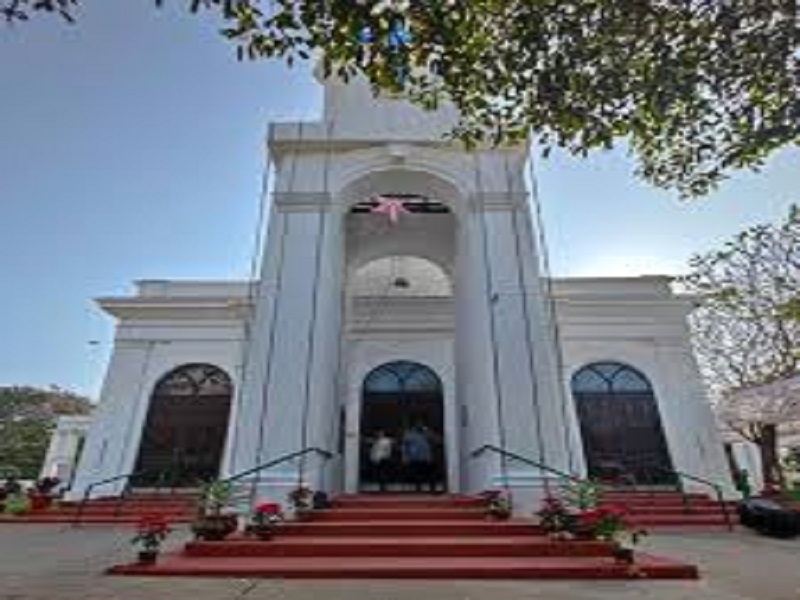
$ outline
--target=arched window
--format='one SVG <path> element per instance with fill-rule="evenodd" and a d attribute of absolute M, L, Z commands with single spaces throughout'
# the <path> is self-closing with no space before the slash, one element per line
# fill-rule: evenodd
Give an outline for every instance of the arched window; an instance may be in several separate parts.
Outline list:
<path fill-rule="evenodd" d="M 230 408 L 233 392 L 233 384 L 227 373 L 215 366 L 206 364 L 187 364 L 172 370 L 159 380 L 152 394 L 143 431 L 135 470 L 136 474 L 134 485 L 149 486 L 165 483 L 174 486 L 191 486 L 218 476 L 227 433 Z"/>
<path fill-rule="evenodd" d="M 429 368 L 414 362 L 404 361 L 397 361 L 380 366 L 369 373 L 364 382 L 364 393 L 370 393 L 439 392 L 441 388 L 441 383 L 437 375 Z"/>
<path fill-rule="evenodd" d="M 611 362 L 602 362 L 589 365 L 577 372 L 573 378 L 572 386 L 573 392 L 584 393 L 651 393 L 651 387 L 649 382 L 642 374 L 627 365 Z"/>
<path fill-rule="evenodd" d="M 619 483 L 648 484 L 660 484 L 672 481 L 672 466 L 657 404 L 651 384 L 644 375 L 630 366 L 614 362 L 599 362 L 585 366 L 573 375 L 571 387 L 577 410 L 589 474 L 594 477 Z"/>

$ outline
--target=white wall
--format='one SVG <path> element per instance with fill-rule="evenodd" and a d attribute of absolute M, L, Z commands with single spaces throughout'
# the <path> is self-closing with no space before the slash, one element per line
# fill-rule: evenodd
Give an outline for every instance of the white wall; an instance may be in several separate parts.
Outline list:
<path fill-rule="evenodd" d="M 645 375 L 653 386 L 674 469 L 718 483 L 730 497 L 735 497 L 720 437 L 695 364 L 686 327 L 686 315 L 690 307 L 689 301 L 672 296 L 667 278 L 648 277 L 630 279 L 584 279 L 557 281 L 558 311 L 564 360 L 564 375 L 567 386 L 574 372 L 592 362 L 613 361 L 630 365 Z M 687 480 L 687 488 L 708 493 L 708 487 Z"/>
<path fill-rule="evenodd" d="M 40 474 L 40 478 L 49 477 L 57 477 L 61 482 L 62 486 L 68 486 L 73 478 L 81 442 L 85 437 L 91 425 L 92 417 L 88 415 L 84 416 L 70 416 L 60 416 L 56 424 L 56 428 L 52 433 Z"/>
<path fill-rule="evenodd" d="M 159 380 L 173 369 L 189 363 L 207 363 L 224 370 L 232 379 L 234 386 L 228 441 L 221 470 L 227 473 L 230 457 L 231 430 L 236 419 L 242 352 L 242 322 L 233 314 L 230 319 L 205 322 L 185 319 L 191 308 L 185 305 L 172 309 L 176 313 L 173 321 L 150 321 L 146 314 L 151 307 L 144 303 L 140 318 L 125 318 L 119 325 L 98 406 L 94 413 L 70 496 L 79 497 L 91 483 L 132 472 L 135 466 L 142 432 L 152 391 Z M 92 495 L 111 495 L 123 489 L 125 481 L 120 480 L 97 488 Z M 134 303 L 134 299 L 125 299 L 126 304 Z"/>

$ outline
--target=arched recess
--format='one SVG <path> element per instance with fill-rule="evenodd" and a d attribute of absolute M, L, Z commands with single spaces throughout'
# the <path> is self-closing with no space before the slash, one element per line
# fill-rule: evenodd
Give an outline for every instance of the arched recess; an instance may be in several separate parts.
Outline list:
<path fill-rule="evenodd" d="M 446 489 L 446 463 L 444 437 L 445 428 L 443 386 L 437 374 L 427 366 L 414 362 L 402 360 L 384 364 L 370 371 L 365 378 L 362 387 L 360 481 L 361 489 L 368 489 L 378 482 L 369 459 L 369 452 L 372 440 L 380 430 L 395 440 L 388 485 L 403 486 L 409 484 L 409 473 L 405 472 L 402 462 L 401 441 L 405 431 L 416 425 L 422 425 L 428 430 L 433 454 L 433 479 L 440 490 Z"/>
<path fill-rule="evenodd" d="M 385 296 L 420 297 L 451 297 L 453 293 L 450 275 L 438 264 L 426 258 L 407 256 L 387 256 L 370 261 L 353 269 L 348 286 L 350 293 L 354 296 L 364 297 Z"/>
<path fill-rule="evenodd" d="M 193 486 L 218 477 L 224 450 L 233 393 L 233 385 L 230 376 L 220 368 L 207 364 L 187 364 L 170 371 L 158 381 L 151 396 L 135 468 L 134 484 L 138 486 L 153 486 L 165 484 L 175 487 Z"/>
<path fill-rule="evenodd" d="M 589 477 L 612 482 L 642 485 L 658 485 L 673 482 L 672 464 L 655 396 L 650 382 L 642 373 L 627 365 L 615 362 L 598 362 L 583 367 L 572 376 L 571 386 L 576 405 Z"/>

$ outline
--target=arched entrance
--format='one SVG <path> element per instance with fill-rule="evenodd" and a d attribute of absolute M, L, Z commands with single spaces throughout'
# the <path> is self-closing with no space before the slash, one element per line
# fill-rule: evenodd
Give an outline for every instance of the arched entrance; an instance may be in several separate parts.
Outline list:
<path fill-rule="evenodd" d="M 233 387 L 230 377 L 218 367 L 205 364 L 191 364 L 182 366 L 168 373 L 157 384 L 152 395 L 142 435 L 135 471 L 134 485 L 141 486 L 169 485 L 175 487 L 193 486 L 218 476 L 226 438 Z"/>
<path fill-rule="evenodd" d="M 643 485 L 667 484 L 673 481 L 672 465 L 655 397 L 650 383 L 645 376 L 629 366 L 613 362 L 600 362 L 583 367 L 572 377 L 572 391 L 576 404 L 589 476 L 610 482 Z"/>
<path fill-rule="evenodd" d="M 367 375 L 362 386 L 360 473 L 360 487 L 365 490 L 377 489 L 377 476 L 369 459 L 371 442 L 379 431 L 383 431 L 395 441 L 390 464 L 387 490 L 406 490 L 410 484 L 410 475 L 403 466 L 401 445 L 404 433 L 414 425 L 421 424 L 428 429 L 433 455 L 432 476 L 438 490 L 444 491 L 446 487 L 446 467 L 444 447 L 444 415 L 443 386 L 438 376 L 428 367 L 411 361 L 396 361 L 379 366 Z"/>

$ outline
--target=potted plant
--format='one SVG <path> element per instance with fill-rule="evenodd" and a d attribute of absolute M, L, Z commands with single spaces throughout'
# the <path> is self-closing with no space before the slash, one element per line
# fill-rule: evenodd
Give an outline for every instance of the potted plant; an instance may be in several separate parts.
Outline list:
<path fill-rule="evenodd" d="M 233 485 L 229 482 L 220 480 L 209 483 L 205 486 L 202 492 L 198 508 L 198 514 L 191 526 L 192 531 L 197 539 L 208 541 L 221 541 L 237 529 L 237 514 L 225 513 L 224 510 L 230 500 L 233 493 Z"/>
<path fill-rule="evenodd" d="M 600 490 L 599 486 L 596 482 L 591 480 L 572 479 L 561 485 L 561 496 L 565 505 L 577 511 L 586 511 L 597 507 Z"/>
<path fill-rule="evenodd" d="M 169 524 L 166 520 L 163 515 L 157 514 L 143 516 L 138 523 L 136 534 L 131 540 L 133 544 L 139 546 L 138 558 L 139 564 L 154 564 L 157 560 L 160 551 L 161 545 L 171 531 Z"/>
<path fill-rule="evenodd" d="M 539 519 L 539 524 L 542 528 L 552 539 L 561 540 L 568 540 L 574 538 L 578 518 L 576 513 L 569 509 L 562 500 L 548 495 L 543 501 L 542 506 L 536 514 Z"/>
<path fill-rule="evenodd" d="M 485 513 L 488 519 L 499 520 L 508 520 L 512 514 L 513 506 L 510 492 L 503 490 L 488 490 L 482 494 L 486 502 Z"/>
<path fill-rule="evenodd" d="M 278 525 L 283 519 L 282 511 L 280 504 L 273 502 L 265 502 L 256 506 L 250 518 L 250 522 L 246 527 L 244 532 L 248 535 L 253 535 L 262 540 L 271 540 Z"/>
<path fill-rule="evenodd" d="M 21 492 L 10 494 L 5 498 L 4 505 L 4 509 L 5 513 L 10 515 L 19 516 L 30 512 L 31 508 L 30 500 L 27 495 Z"/>
<path fill-rule="evenodd" d="M 647 532 L 637 526 L 631 521 L 627 512 L 624 507 L 612 505 L 613 506 L 602 506 L 579 514 L 579 521 L 582 527 L 592 532 L 594 539 L 614 542 L 614 558 L 618 562 L 630 565 L 634 562 L 634 547 Z"/>
<path fill-rule="evenodd" d="M 33 486 L 28 492 L 31 510 L 35 512 L 48 509 L 52 504 L 55 496 L 54 491 L 61 482 L 57 477 L 45 477 L 36 481 Z"/>
<path fill-rule="evenodd" d="M 314 508 L 313 502 L 314 494 L 310 487 L 307 484 L 301 483 L 288 494 L 288 499 L 292 506 L 296 519 L 303 521 L 310 519 Z"/>

